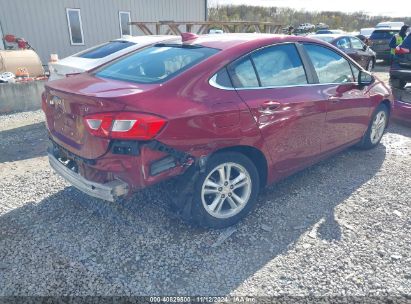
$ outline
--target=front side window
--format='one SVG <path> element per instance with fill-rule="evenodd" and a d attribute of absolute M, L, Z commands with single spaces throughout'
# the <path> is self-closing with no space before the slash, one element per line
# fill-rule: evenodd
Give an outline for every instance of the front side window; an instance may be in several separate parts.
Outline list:
<path fill-rule="evenodd" d="M 125 35 L 131 35 L 131 25 L 129 24 L 131 21 L 130 12 L 124 12 L 120 11 L 119 14 L 120 31 L 121 37 Z"/>
<path fill-rule="evenodd" d="M 230 65 L 228 68 L 234 87 L 239 88 L 255 87 L 259 87 L 259 83 L 252 62 L 248 56 Z"/>
<path fill-rule="evenodd" d="M 97 70 L 95 74 L 98 77 L 120 80 L 139 83 L 162 83 L 172 78 L 209 57 L 217 53 L 217 49 L 203 47 L 168 44 L 159 44 L 133 53 L 127 56 L 121 58 Z"/>
<path fill-rule="evenodd" d="M 262 87 L 290 86 L 307 84 L 307 79 L 303 65 L 295 46 L 292 44 L 285 44 L 265 48 L 256 52 L 251 55 L 253 61 Z"/>
<path fill-rule="evenodd" d="M 81 18 L 80 9 L 75 9 L 67 8 L 66 11 L 68 25 L 70 38 L 70 41 L 72 45 L 84 45 L 84 40 L 82 24 Z"/>
<path fill-rule="evenodd" d="M 305 44 L 305 48 L 314 66 L 316 72 L 318 76 L 320 83 L 343 83 L 354 82 L 354 79 L 350 64 L 346 59 L 339 54 L 325 47 L 319 45 L 311 44 Z"/>
<path fill-rule="evenodd" d="M 77 57 L 93 59 L 97 59 L 106 57 L 112 54 L 129 47 L 135 45 L 135 43 L 129 41 L 125 41 L 115 40 L 117 41 L 112 41 L 87 50 L 80 53 L 75 56 Z"/>
<path fill-rule="evenodd" d="M 356 83 L 358 81 L 358 77 L 360 72 L 360 69 L 353 64 L 351 64 L 351 68 L 353 73 L 353 79 Z"/>
<path fill-rule="evenodd" d="M 363 43 L 360 41 L 361 40 L 355 37 L 354 37 L 349 38 L 351 39 L 352 47 L 354 49 L 359 49 L 357 50 L 363 49 Z"/>

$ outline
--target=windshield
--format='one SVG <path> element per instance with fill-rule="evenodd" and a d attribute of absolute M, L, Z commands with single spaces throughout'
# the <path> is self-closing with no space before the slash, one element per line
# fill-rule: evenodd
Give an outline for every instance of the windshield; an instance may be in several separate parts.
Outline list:
<path fill-rule="evenodd" d="M 91 49 L 89 49 L 75 56 L 77 57 L 93 59 L 98 59 L 103 58 L 114 53 L 131 46 L 136 45 L 135 43 L 128 41 L 111 41 L 109 42 Z"/>
<path fill-rule="evenodd" d="M 99 77 L 141 83 L 161 83 L 181 73 L 185 70 L 197 64 L 212 55 L 218 52 L 218 50 L 199 46 L 183 45 L 159 44 L 134 53 L 120 59 L 108 65 L 104 66 L 94 74 Z"/>
<path fill-rule="evenodd" d="M 375 30 L 371 35 L 370 39 L 391 39 L 395 34 L 399 33 L 399 31 L 391 30 Z"/>

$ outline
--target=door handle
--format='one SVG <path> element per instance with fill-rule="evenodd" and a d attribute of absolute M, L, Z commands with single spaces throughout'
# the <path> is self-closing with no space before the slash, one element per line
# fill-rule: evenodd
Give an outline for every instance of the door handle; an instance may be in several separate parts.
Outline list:
<path fill-rule="evenodd" d="M 265 115 L 274 113 L 279 107 L 280 107 L 281 103 L 277 101 L 266 101 L 260 106 L 258 111 L 262 114 L 266 114 Z"/>

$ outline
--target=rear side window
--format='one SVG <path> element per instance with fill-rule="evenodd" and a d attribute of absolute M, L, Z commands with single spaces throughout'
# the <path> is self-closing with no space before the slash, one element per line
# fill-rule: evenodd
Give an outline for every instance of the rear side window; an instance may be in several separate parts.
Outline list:
<path fill-rule="evenodd" d="M 131 54 L 103 67 L 94 74 L 99 77 L 141 83 L 162 83 L 181 73 L 187 69 L 195 65 L 218 52 L 217 49 L 195 46 L 170 45 L 164 44 L 159 44 Z"/>
<path fill-rule="evenodd" d="M 354 79 L 350 63 L 343 57 L 339 54 L 325 47 L 317 45 L 311 44 L 305 44 L 305 48 L 314 66 L 316 72 L 318 76 L 320 83 L 343 83 L 354 82 Z"/>
<path fill-rule="evenodd" d="M 374 30 L 370 37 L 370 39 L 391 39 L 395 34 L 399 33 L 399 31 L 381 30 Z"/>
<path fill-rule="evenodd" d="M 229 66 L 229 71 L 234 87 L 239 88 L 255 87 L 259 87 L 259 83 L 252 63 L 249 57 L 246 57 L 242 59 Z"/>
<path fill-rule="evenodd" d="M 135 43 L 127 41 L 112 41 L 105 44 L 96 47 L 85 51 L 77 55 L 77 57 L 93 59 L 96 59 L 103 58 L 119 51 L 131 46 L 135 45 Z"/>
<path fill-rule="evenodd" d="M 285 44 L 265 48 L 256 52 L 251 55 L 253 61 L 262 87 L 298 85 L 307 84 L 307 79 L 303 65 L 295 46 L 292 44 Z"/>
<path fill-rule="evenodd" d="M 349 39 L 348 37 L 344 37 L 340 39 L 336 42 L 337 47 L 341 49 L 347 49 L 351 48 L 351 44 Z"/>
<path fill-rule="evenodd" d="M 232 88 L 232 84 L 226 68 L 224 68 L 219 71 L 219 73 L 218 71 L 212 79 L 218 85 L 225 88 Z"/>

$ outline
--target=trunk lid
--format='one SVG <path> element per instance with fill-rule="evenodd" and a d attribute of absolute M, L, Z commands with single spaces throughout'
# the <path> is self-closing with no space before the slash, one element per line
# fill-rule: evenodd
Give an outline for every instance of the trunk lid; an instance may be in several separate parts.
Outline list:
<path fill-rule="evenodd" d="M 136 85 L 123 82 L 103 79 L 94 77 L 87 74 L 75 76 L 51 82 L 46 85 L 46 103 L 44 107 L 46 115 L 47 125 L 53 140 L 59 145 L 71 152 L 81 157 L 88 159 L 95 159 L 105 154 L 109 148 L 110 140 L 105 138 L 97 137 L 92 135 L 87 131 L 84 120 L 84 116 L 95 113 L 113 112 L 117 112 L 121 111 L 134 99 L 136 94 L 144 94 L 154 89 L 156 85 Z"/>

